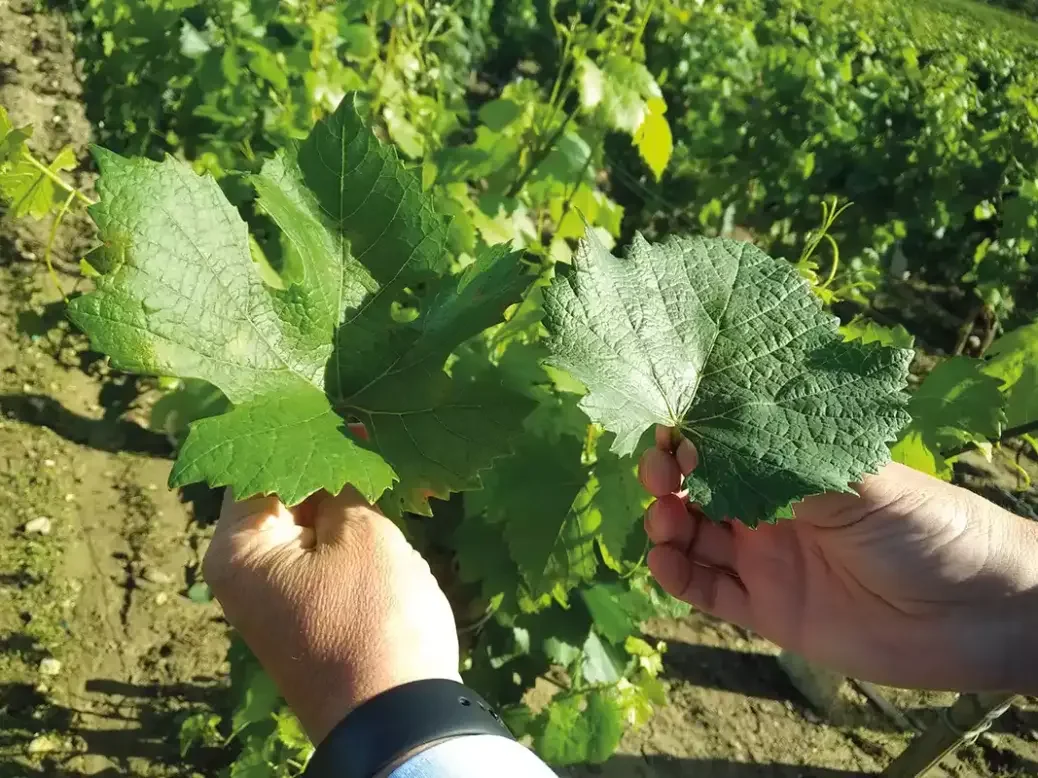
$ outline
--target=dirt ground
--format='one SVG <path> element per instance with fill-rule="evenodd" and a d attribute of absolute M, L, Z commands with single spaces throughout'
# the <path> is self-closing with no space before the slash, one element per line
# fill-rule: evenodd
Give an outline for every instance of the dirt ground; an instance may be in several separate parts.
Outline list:
<path fill-rule="evenodd" d="M 227 634 L 216 605 L 189 600 L 216 507 L 215 495 L 203 489 L 187 495 L 166 489 L 172 447 L 164 437 L 146 429 L 148 384 L 109 374 L 105 364 L 68 327 L 40 259 L 47 228 L 0 222 L 0 778 L 31 776 L 214 776 L 232 757 L 225 749 L 196 750 L 182 758 L 177 740 L 178 722 L 192 711 L 222 705 Z M 697 613 L 682 620 L 653 623 L 649 632 L 669 644 L 666 675 L 672 702 L 643 730 L 626 735 L 620 753 L 605 765 L 569 771 L 580 778 L 735 778 L 816 776 L 822 778 L 877 774 L 904 746 L 912 735 L 847 685 L 837 710 L 824 717 L 810 707 L 779 666 L 774 645 Z M 70 143 L 84 160 L 90 130 L 79 103 L 80 90 L 68 35 L 60 18 L 24 0 L 0 0 L 0 100 L 18 120 L 35 123 L 35 148 L 47 155 Z M 1028 704 L 1009 712 L 974 746 L 963 748 L 936 776 L 1038 776 L 1038 708 Z M 917 725 L 932 722 L 953 696 L 884 691 Z M 90 242 L 89 224 L 81 218 L 70 220 L 58 236 L 58 268 L 73 268 Z M 966 473 L 974 485 L 1006 497 L 1016 485 L 1011 469 L 979 461 Z M 66 294 L 81 282 L 72 274 L 60 275 Z M 89 188 L 89 174 L 77 182 Z"/>

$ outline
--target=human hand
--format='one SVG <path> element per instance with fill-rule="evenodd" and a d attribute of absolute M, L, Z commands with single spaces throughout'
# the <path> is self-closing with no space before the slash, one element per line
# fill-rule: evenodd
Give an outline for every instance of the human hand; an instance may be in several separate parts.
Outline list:
<path fill-rule="evenodd" d="M 459 649 L 453 613 L 426 562 L 393 524 L 348 487 L 338 496 L 316 495 L 291 511 L 274 497 L 234 502 L 228 489 L 217 528 L 203 563 L 204 575 L 226 615 L 275 682 L 313 742 L 319 743 L 350 711 L 381 692 L 415 680 L 442 678 L 458 681 Z"/>
<path fill-rule="evenodd" d="M 829 494 L 812 497 L 794 506 L 796 519 L 752 529 L 738 522 L 714 523 L 680 496 L 682 477 L 696 467 L 697 453 L 686 439 L 674 449 L 669 428 L 657 430 L 657 446 L 644 453 L 640 465 L 641 482 L 657 498 L 646 514 L 645 529 L 654 545 L 648 556 L 649 569 L 668 593 L 716 616 L 748 628 L 784 647 L 853 677 L 896 686 L 971 691 L 1038 691 L 1038 671 L 1032 662 L 1038 648 L 1038 524 L 1015 516 L 973 494 L 894 463 L 856 487 L 858 494 Z"/>

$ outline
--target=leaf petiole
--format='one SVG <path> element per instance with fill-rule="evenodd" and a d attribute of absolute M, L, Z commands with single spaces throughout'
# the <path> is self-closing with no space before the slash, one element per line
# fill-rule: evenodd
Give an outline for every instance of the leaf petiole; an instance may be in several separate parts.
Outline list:
<path fill-rule="evenodd" d="M 98 203 L 93 200 L 74 187 L 69 184 L 47 166 L 30 154 L 26 153 L 25 157 L 28 162 L 39 170 L 61 188 L 61 189 L 88 206 L 92 206 Z"/>

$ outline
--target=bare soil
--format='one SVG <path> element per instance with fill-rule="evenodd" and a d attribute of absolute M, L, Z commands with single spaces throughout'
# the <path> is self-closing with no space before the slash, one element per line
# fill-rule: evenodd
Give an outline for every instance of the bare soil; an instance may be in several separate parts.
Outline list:
<path fill-rule="evenodd" d="M 187 599 L 215 514 L 216 496 L 204 489 L 185 494 L 166 489 L 172 449 L 166 438 L 146 428 L 149 383 L 114 375 L 63 320 L 62 305 L 40 264 L 47 226 L 0 222 L 0 776 L 157 776 L 216 775 L 232 758 L 225 749 L 195 750 L 182 757 L 177 738 L 179 721 L 192 712 L 225 704 L 227 633 L 216 606 Z M 912 736 L 847 685 L 838 708 L 824 716 L 811 709 L 779 666 L 774 645 L 698 613 L 684 619 L 650 624 L 650 633 L 669 644 L 666 675 L 671 701 L 644 730 L 628 733 L 617 756 L 608 763 L 569 771 L 575 777 L 675 778 L 839 777 L 877 774 Z M 83 114 L 71 42 L 61 16 L 22 0 L 0 0 L 0 102 L 19 120 L 36 126 L 35 149 L 46 156 L 70 143 L 84 161 L 90 129 Z M 982 778 L 1038 775 L 1038 709 L 1028 703 L 1010 712 L 975 745 L 963 749 L 934 774 Z M 972 486 L 1029 511 L 1035 504 L 1035 491 L 1020 495 L 1018 471 L 1006 460 L 989 464 L 977 458 L 961 474 Z M 92 238 L 87 219 L 71 218 L 57 237 L 57 268 L 73 271 Z M 885 689 L 887 695 L 920 726 L 933 722 L 953 697 Z M 60 274 L 64 293 L 73 293 L 83 281 L 73 272 Z M 50 520 L 47 535 L 29 531 L 42 518 Z M 89 172 L 77 181 L 89 188 Z"/>

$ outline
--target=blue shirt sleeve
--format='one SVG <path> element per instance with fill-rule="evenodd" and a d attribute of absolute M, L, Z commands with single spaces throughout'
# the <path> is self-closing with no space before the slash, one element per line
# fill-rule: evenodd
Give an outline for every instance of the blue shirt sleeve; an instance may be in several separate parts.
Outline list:
<path fill-rule="evenodd" d="M 485 778 L 491 774 L 496 778 L 558 778 L 532 751 L 522 745 L 506 738 L 489 735 L 474 735 L 447 740 L 423 751 L 413 757 L 390 773 L 389 778 Z"/>

